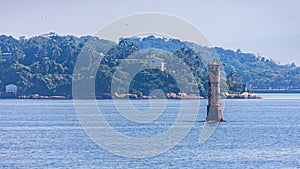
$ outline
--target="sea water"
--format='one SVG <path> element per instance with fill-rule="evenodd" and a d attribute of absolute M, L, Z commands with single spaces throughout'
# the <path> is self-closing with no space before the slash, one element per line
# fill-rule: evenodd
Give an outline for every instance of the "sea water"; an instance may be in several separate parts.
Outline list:
<path fill-rule="evenodd" d="M 199 136 L 204 125 L 207 100 L 196 101 L 192 100 L 184 100 L 193 104 L 199 104 L 199 112 L 191 128 L 185 137 L 170 149 L 160 154 L 151 157 L 135 158 L 117 155 L 105 149 L 85 133 L 78 119 L 72 100 L 28 100 L 6 99 L 0 100 L 0 168 L 198 168 L 300 168 L 300 94 L 262 94 L 263 99 L 255 100 L 223 100 L 223 118 L 228 121 L 220 124 L 204 144 L 199 144 Z M 167 100 L 162 113 L 157 119 L 151 122 L 141 123 L 133 122 L 119 114 L 113 100 L 99 100 L 95 103 L 110 125 L 115 131 L 132 138 L 150 138 L 162 134 L 175 124 L 180 112 L 181 100 Z M 136 109 L 147 112 L 151 106 L 151 102 L 147 100 L 132 100 L 130 105 L 123 104 L 122 108 L 126 109 L 126 106 L 132 106 Z"/>

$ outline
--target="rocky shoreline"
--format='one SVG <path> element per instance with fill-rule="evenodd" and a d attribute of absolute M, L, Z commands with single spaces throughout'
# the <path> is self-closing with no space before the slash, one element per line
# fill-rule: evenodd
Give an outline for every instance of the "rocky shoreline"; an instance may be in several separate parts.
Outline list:
<path fill-rule="evenodd" d="M 123 99 L 127 98 L 136 99 L 165 99 L 163 98 L 172 99 L 203 99 L 204 97 L 195 94 L 179 93 L 167 93 L 166 96 L 154 96 L 156 95 L 151 96 L 147 96 L 140 94 L 129 94 L 131 93 L 125 94 L 121 94 L 115 93 L 113 97 L 111 98 L 116 99 Z"/>
<path fill-rule="evenodd" d="M 108 99 L 129 99 L 127 98 L 134 99 L 205 99 L 208 97 L 199 96 L 201 95 L 182 93 L 168 93 L 164 96 L 156 96 L 154 95 L 148 96 L 140 94 L 122 93 L 120 94 L 116 93 L 112 96 L 111 94 L 107 94 L 104 96 L 100 97 L 96 97 L 97 100 Z M 74 99 L 70 96 L 48 96 L 36 94 L 35 94 L 30 95 L 13 96 L 7 97 L 0 97 L 3 99 Z M 238 94 L 232 94 L 226 93 L 221 95 L 222 100 L 223 99 L 261 99 L 262 97 L 257 94 L 245 92 L 244 93 Z M 81 98 L 84 99 L 94 99 L 90 97 L 85 97 L 87 98 Z"/>
<path fill-rule="evenodd" d="M 230 94 L 228 93 L 224 94 L 224 98 L 229 99 L 262 99 L 262 97 L 260 95 L 252 93 L 246 92 L 239 94 Z"/>
<path fill-rule="evenodd" d="M 159 96 L 161 97 L 155 96 L 147 96 L 135 94 L 129 94 L 131 93 L 125 94 L 121 94 L 115 93 L 115 95 L 111 98 L 114 99 L 124 99 L 128 98 L 135 99 L 165 99 L 163 98 L 172 99 L 204 99 L 208 97 L 203 97 L 199 95 L 194 94 L 180 93 L 167 93 L 166 96 Z M 232 94 L 226 93 L 221 95 L 221 98 L 224 99 L 262 99 L 262 97 L 260 95 L 252 93 L 246 92 L 239 94 Z"/>
<path fill-rule="evenodd" d="M 53 95 L 50 96 L 46 95 L 33 94 L 31 95 L 19 95 L 21 96 L 10 95 L 0 96 L 0 99 L 73 99 L 69 96 Z"/>

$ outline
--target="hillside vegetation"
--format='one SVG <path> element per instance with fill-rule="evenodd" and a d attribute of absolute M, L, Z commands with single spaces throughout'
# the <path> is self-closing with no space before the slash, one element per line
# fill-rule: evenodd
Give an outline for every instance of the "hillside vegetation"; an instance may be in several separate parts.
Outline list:
<path fill-rule="evenodd" d="M 84 69 L 80 72 L 73 73 L 75 64 L 79 55 L 85 57 L 87 61 L 97 65 L 97 72 L 95 76 L 95 93 L 98 98 L 107 98 L 111 97 L 111 86 L 112 82 L 122 84 L 122 78 L 128 79 L 129 84 L 129 92 L 142 95 L 148 95 L 156 89 L 162 89 L 164 93 L 176 93 L 184 91 L 188 93 L 196 93 L 205 96 L 207 89 L 207 78 L 206 67 L 213 59 L 220 60 L 223 69 L 225 73 L 222 76 L 222 89 L 232 93 L 237 92 L 241 92 L 245 86 L 249 88 L 261 88 L 300 89 L 300 68 L 294 64 L 286 65 L 278 65 L 273 61 L 260 56 L 256 56 L 250 53 L 244 53 L 239 50 L 236 51 L 228 50 L 218 47 L 213 48 L 203 47 L 190 42 L 185 42 L 175 39 L 167 39 L 150 36 L 143 38 L 132 38 L 120 39 L 119 44 L 106 40 L 90 36 L 77 37 L 73 36 L 43 35 L 34 37 L 27 39 L 16 39 L 10 36 L 1 35 L 0 40 L 0 92 L 4 90 L 6 85 L 11 84 L 17 85 L 19 95 L 33 94 L 37 93 L 41 95 L 57 95 L 72 96 L 72 81 L 75 77 L 87 78 L 84 73 Z M 166 63 L 166 71 L 161 71 L 157 69 L 152 69 L 148 67 L 146 62 L 144 62 L 144 69 L 130 79 L 130 75 L 125 71 L 118 72 L 121 77 L 114 76 L 119 67 L 123 59 L 128 59 L 132 56 L 164 59 Z M 168 72 L 176 68 L 177 64 L 187 65 L 194 76 L 193 80 L 186 78 L 174 79 Z M 117 92 L 124 93 L 128 92 L 122 87 Z M 178 86 L 178 81 L 185 84 L 184 88 Z M 174 74 L 181 75 L 178 69 Z M 179 58 L 181 61 L 173 60 L 171 58 Z"/>

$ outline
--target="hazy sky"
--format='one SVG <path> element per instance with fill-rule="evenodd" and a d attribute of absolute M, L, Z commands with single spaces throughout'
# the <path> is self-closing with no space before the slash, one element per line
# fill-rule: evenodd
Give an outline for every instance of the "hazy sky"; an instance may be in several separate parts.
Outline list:
<path fill-rule="evenodd" d="M 208 1 L 194 0 L 108 0 L 89 1 L 87 0 L 18 0 L 0 0 L 0 34 L 10 35 L 17 37 L 23 35 L 29 37 L 49 32 L 55 32 L 59 34 L 71 34 L 79 36 L 84 35 L 93 35 L 100 29 L 111 22 L 125 16 L 146 12 L 159 12 L 176 16 L 186 20 L 195 26 L 204 33 L 214 46 L 220 46 L 226 48 L 235 49 L 239 48 L 243 51 L 262 55 L 268 58 L 271 58 L 283 64 L 294 62 L 300 65 L 300 1 L 296 0 L 238 0 L 220 1 L 212 0 Z"/>

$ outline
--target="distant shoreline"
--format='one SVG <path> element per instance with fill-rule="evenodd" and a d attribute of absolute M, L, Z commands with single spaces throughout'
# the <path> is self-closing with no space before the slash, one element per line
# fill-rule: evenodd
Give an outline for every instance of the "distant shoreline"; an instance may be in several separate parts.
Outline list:
<path fill-rule="evenodd" d="M 251 92 L 256 93 L 300 93 L 300 89 L 252 89 Z"/>
<path fill-rule="evenodd" d="M 262 97 L 256 94 L 281 94 L 279 93 L 286 94 L 292 94 L 292 93 L 296 94 L 300 94 L 300 89 L 285 90 L 283 89 L 275 89 L 271 90 L 267 89 L 252 89 L 247 98 L 246 96 L 245 98 L 244 94 L 230 94 L 224 99 L 259 99 Z M 24 96 L 12 96 L 4 97 L 6 96 L 1 96 L 0 99 L 29 99 L 36 100 L 34 99 L 45 100 L 71 100 L 75 99 L 69 96 L 46 96 L 38 95 L 34 94 L 36 95 Z M 118 97 L 110 98 L 101 98 L 97 97 L 94 99 L 99 100 L 111 100 L 116 99 L 120 100 L 125 99 L 139 100 L 148 99 L 162 99 L 160 98 L 153 97 L 135 98 L 130 97 L 116 98 Z M 169 97 L 165 98 L 167 99 L 176 100 L 184 100 L 203 99 L 207 99 L 206 97 L 202 97 L 196 98 L 195 97 L 191 98 Z M 257 98 L 253 97 L 249 97 L 250 95 L 257 96 Z M 88 98 L 81 98 L 84 99 L 92 99 L 94 98 L 90 98 L 86 97 Z M 225 98 L 220 98 L 223 99 Z"/>

